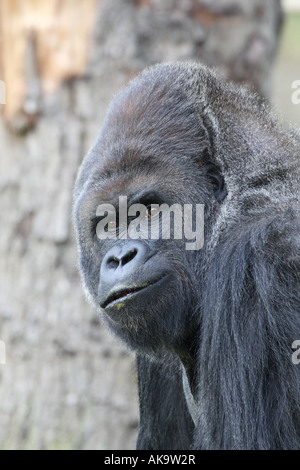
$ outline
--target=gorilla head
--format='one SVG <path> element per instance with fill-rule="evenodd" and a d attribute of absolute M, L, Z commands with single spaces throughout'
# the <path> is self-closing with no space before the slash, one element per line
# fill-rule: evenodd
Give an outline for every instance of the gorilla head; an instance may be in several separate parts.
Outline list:
<path fill-rule="evenodd" d="M 178 445 L 184 432 L 188 434 L 185 444 L 197 448 L 271 448 L 294 447 L 299 435 L 295 419 L 299 412 L 293 408 L 293 400 L 299 397 L 299 377 L 287 359 L 290 345 L 300 331 L 299 275 L 295 272 L 299 265 L 299 144 L 297 136 L 283 132 L 256 97 L 223 81 L 207 68 L 192 64 L 167 64 L 150 68 L 129 84 L 112 102 L 95 145 L 84 160 L 78 176 L 75 193 L 74 214 L 82 279 L 89 298 L 103 314 L 110 328 L 141 356 L 168 366 L 178 378 L 179 364 L 183 364 L 196 413 L 186 410 L 187 393 L 183 394 L 181 382 L 163 378 L 156 365 L 139 365 L 140 399 L 153 404 L 156 396 L 165 412 L 158 412 L 163 422 L 172 405 L 166 405 L 155 387 L 145 392 L 142 385 L 155 377 L 165 394 L 173 397 L 172 413 L 177 413 L 176 407 L 183 402 L 182 429 L 170 438 L 160 430 L 167 426 L 162 422 L 153 424 L 153 409 L 143 413 L 147 437 L 139 438 L 140 446 L 167 448 Z M 189 250 L 186 237 L 176 236 L 175 209 L 180 207 L 179 224 L 186 221 L 184 209 L 204 205 L 204 242 L 200 249 Z M 286 390 L 284 379 L 292 380 L 289 399 L 283 405 L 290 419 L 289 425 L 276 409 L 278 396 Z M 170 237 L 163 237 L 162 210 L 165 206 L 170 208 Z M 159 227 L 154 238 L 149 228 L 156 223 Z M 194 235 L 201 229 L 193 219 Z M 278 309 L 280 302 L 284 311 L 279 316 Z M 254 403 L 258 392 L 260 405 Z M 130 234 L 129 226 L 138 229 Z M 266 422 L 270 424 L 267 431 L 263 430 Z M 154 433 L 165 435 L 158 440 Z M 289 441 L 282 435 L 285 428 Z"/>
<path fill-rule="evenodd" d="M 79 243 L 81 270 L 86 287 L 95 304 L 101 308 L 110 326 L 134 349 L 157 353 L 163 347 L 180 348 L 187 344 L 188 338 L 194 334 L 198 321 L 195 314 L 198 302 L 200 252 L 186 250 L 185 241 L 173 237 L 169 240 L 149 237 L 137 240 L 122 239 L 123 226 L 119 222 L 119 196 L 127 196 L 128 207 L 141 203 L 146 209 L 144 217 L 150 219 L 160 216 L 153 209 L 153 205 L 178 205 L 206 203 L 216 210 L 216 200 L 220 200 L 226 195 L 223 180 L 217 168 L 209 161 L 210 144 L 206 129 L 200 121 L 193 103 L 188 101 L 184 75 L 177 76 L 176 69 L 166 68 L 149 72 L 126 88 L 113 103 L 108 113 L 97 142 L 83 164 L 77 185 L 76 206 L 76 215 Z M 109 225 L 117 228 L 115 239 L 99 240 L 97 233 L 97 223 L 102 219 L 95 214 L 100 203 L 108 203 L 115 207 L 117 216 Z"/>

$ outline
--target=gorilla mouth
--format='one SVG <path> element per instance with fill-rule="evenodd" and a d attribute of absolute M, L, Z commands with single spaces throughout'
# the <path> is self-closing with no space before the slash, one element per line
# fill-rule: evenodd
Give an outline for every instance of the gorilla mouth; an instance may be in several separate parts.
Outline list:
<path fill-rule="evenodd" d="M 109 294 L 105 300 L 101 303 L 100 304 L 101 308 L 106 309 L 104 308 L 110 307 L 126 300 L 134 296 L 138 293 L 157 283 L 163 279 L 164 278 L 159 279 L 149 283 L 138 286 L 134 286 L 125 288 L 122 288 L 115 290 Z"/>

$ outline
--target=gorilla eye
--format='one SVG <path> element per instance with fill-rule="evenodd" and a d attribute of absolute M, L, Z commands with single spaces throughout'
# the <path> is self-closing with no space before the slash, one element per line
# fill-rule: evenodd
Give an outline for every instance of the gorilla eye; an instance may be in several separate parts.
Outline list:
<path fill-rule="evenodd" d="M 227 194 L 227 190 L 225 182 L 222 174 L 220 169 L 213 164 L 211 163 L 206 165 L 206 170 L 208 178 L 210 179 L 215 197 L 218 202 L 222 202 L 224 198 L 225 198 Z"/>
<path fill-rule="evenodd" d="M 146 217 L 150 218 L 156 216 L 159 212 L 159 211 L 158 207 L 154 207 L 148 206 L 146 210 Z"/>

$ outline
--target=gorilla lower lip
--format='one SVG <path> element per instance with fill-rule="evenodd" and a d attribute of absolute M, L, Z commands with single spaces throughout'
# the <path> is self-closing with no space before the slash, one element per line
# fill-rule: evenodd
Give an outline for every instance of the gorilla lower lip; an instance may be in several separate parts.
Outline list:
<path fill-rule="evenodd" d="M 161 280 L 160 278 L 159 280 L 143 285 L 139 286 L 135 286 L 126 288 L 122 288 L 115 291 L 109 294 L 109 295 L 106 299 L 100 306 L 105 309 L 105 308 L 113 306 L 123 302 L 141 291 L 154 284 L 155 284 Z"/>

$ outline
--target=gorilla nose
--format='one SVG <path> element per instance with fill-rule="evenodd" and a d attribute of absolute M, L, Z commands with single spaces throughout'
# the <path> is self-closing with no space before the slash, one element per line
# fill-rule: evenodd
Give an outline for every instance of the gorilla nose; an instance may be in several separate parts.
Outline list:
<path fill-rule="evenodd" d="M 136 271 L 140 267 L 146 262 L 150 255 L 149 254 L 150 250 L 145 244 L 135 241 L 136 242 L 131 242 L 121 245 L 114 246 L 112 249 L 108 251 L 102 262 L 100 272 L 100 278 L 107 284 L 116 284 L 125 280 L 128 280 Z"/>
<path fill-rule="evenodd" d="M 124 267 L 127 263 L 131 262 L 137 255 L 138 254 L 138 250 L 135 246 L 129 250 L 126 250 L 125 253 L 117 254 L 114 253 L 110 254 L 110 255 L 106 261 L 106 267 L 109 269 L 113 269 L 113 270 Z M 132 268 L 132 263 L 131 266 Z"/>
<path fill-rule="evenodd" d="M 128 300 L 133 298 L 138 299 L 140 295 L 149 288 L 163 279 L 167 273 L 162 268 L 158 268 L 155 259 L 155 250 L 146 243 L 138 240 L 120 243 L 109 250 L 103 259 L 100 270 L 100 281 L 98 291 L 98 298 L 100 307 L 105 309 L 108 307 L 115 307 L 119 310 L 120 306 L 123 307 Z"/>

